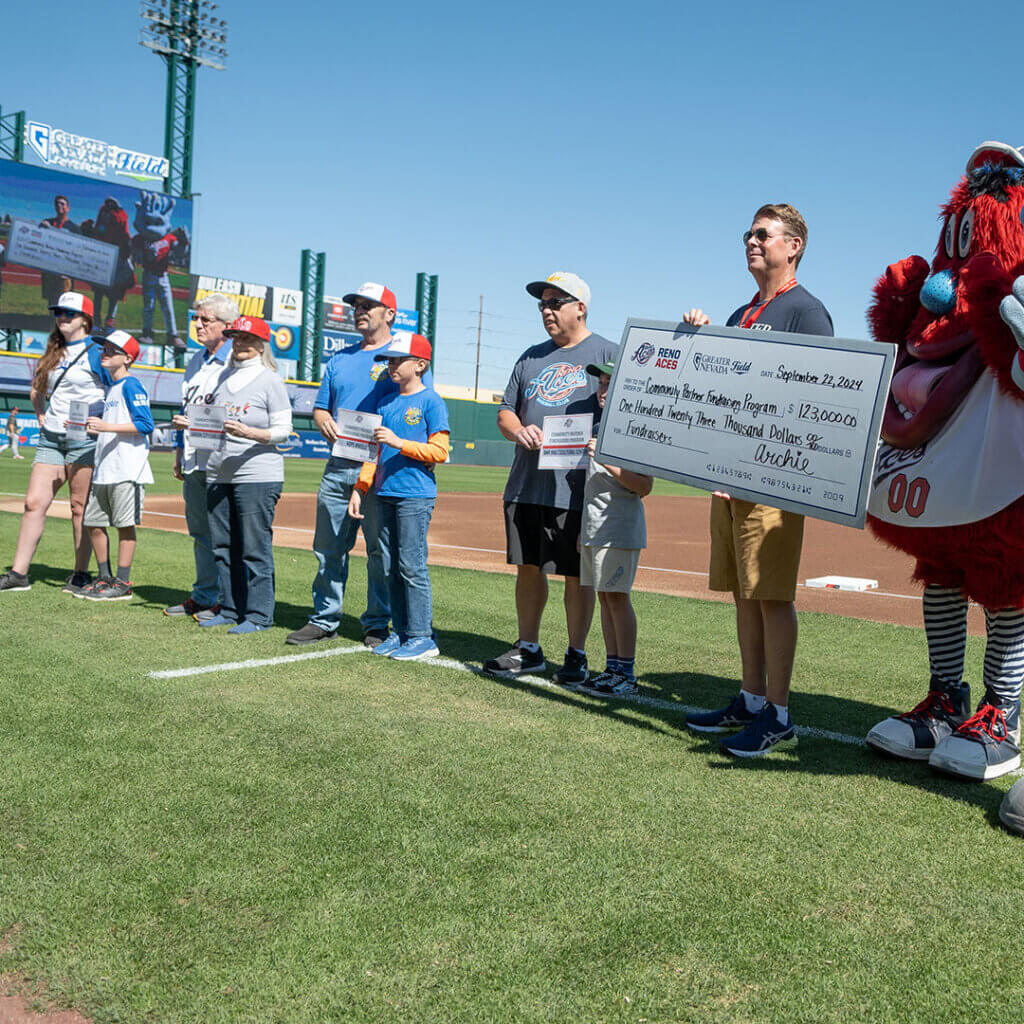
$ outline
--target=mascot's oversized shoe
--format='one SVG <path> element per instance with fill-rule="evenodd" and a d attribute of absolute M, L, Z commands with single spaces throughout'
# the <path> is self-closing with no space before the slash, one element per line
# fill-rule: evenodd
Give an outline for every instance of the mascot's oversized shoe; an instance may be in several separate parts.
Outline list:
<path fill-rule="evenodd" d="M 1020 835 L 1024 835 L 1024 778 L 1013 785 L 1004 798 L 999 810 L 999 818 L 1003 825 L 1010 831 Z"/>
<path fill-rule="evenodd" d="M 976 712 L 947 737 L 939 742 L 929 758 L 929 766 L 954 777 L 979 781 L 999 777 L 1020 767 L 1020 700 L 1002 701 L 991 690 L 987 690 Z"/>
<path fill-rule="evenodd" d="M 928 696 L 910 711 L 887 719 L 872 728 L 866 738 L 867 744 L 877 751 L 895 757 L 912 760 L 928 760 L 939 742 L 952 734 L 970 715 L 970 693 L 968 684 L 946 688 L 933 676 Z"/>

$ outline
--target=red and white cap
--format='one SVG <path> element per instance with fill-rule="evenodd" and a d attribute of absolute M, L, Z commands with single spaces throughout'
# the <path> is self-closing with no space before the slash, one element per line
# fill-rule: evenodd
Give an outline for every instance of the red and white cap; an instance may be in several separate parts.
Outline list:
<path fill-rule="evenodd" d="M 134 362 L 140 357 L 140 346 L 138 341 L 126 331 L 116 329 L 92 335 L 93 340 L 106 344 L 110 344 L 119 349 Z"/>
<path fill-rule="evenodd" d="M 591 301 L 591 295 L 590 288 L 584 280 L 574 273 L 559 271 L 555 271 L 542 281 L 537 281 L 527 284 L 526 289 L 529 294 L 535 298 L 541 299 L 545 290 L 549 288 L 557 289 L 577 300 L 584 303 L 589 312 Z"/>
<path fill-rule="evenodd" d="M 93 303 L 91 299 L 82 293 L 74 292 L 67 292 L 61 294 L 55 304 L 49 307 L 52 313 L 59 309 L 68 310 L 87 315 L 91 318 L 93 314 Z"/>
<path fill-rule="evenodd" d="M 432 356 L 432 348 L 430 342 L 422 335 L 406 331 L 397 331 L 392 333 L 392 342 L 375 356 L 375 361 L 381 361 L 393 358 L 410 357 L 421 358 L 429 361 Z"/>
<path fill-rule="evenodd" d="M 234 320 L 229 327 L 223 331 L 226 336 L 243 333 L 251 334 L 265 343 L 271 342 L 271 330 L 269 325 L 265 320 L 255 317 L 243 316 Z"/>
<path fill-rule="evenodd" d="M 356 292 L 343 295 L 343 302 L 351 306 L 356 299 L 363 298 L 378 303 L 393 310 L 397 310 L 397 303 L 394 293 L 383 285 L 371 282 L 365 282 Z"/>

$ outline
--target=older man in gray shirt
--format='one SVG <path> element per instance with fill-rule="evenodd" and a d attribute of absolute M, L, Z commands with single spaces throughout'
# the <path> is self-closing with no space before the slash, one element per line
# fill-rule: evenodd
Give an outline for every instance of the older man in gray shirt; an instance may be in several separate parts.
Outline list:
<path fill-rule="evenodd" d="M 538 468 L 544 417 L 590 413 L 597 419 L 596 379 L 586 373 L 586 366 L 614 360 L 618 346 L 591 332 L 586 322 L 591 299 L 589 285 L 573 273 L 557 272 L 525 286 L 528 293 L 536 298 L 549 339 L 525 351 L 514 366 L 498 415 L 498 426 L 504 436 L 517 445 L 504 495 L 508 563 L 516 566 L 516 604 L 519 638 L 509 651 L 484 663 L 484 672 L 507 678 L 545 670 L 546 664 L 539 642 L 539 629 L 548 594 L 547 574 L 563 575 L 568 647 L 562 668 L 555 675 L 556 682 L 575 687 L 589 677 L 584 647 L 594 608 L 594 591 L 579 584 L 579 542 L 585 471 Z"/>

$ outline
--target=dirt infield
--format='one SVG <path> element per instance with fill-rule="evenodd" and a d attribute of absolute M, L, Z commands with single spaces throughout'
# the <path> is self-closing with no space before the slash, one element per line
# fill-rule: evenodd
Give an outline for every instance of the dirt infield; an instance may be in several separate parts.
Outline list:
<path fill-rule="evenodd" d="M 920 590 L 911 580 L 913 562 L 907 556 L 884 547 L 868 533 L 808 518 L 806 528 L 797 601 L 798 610 L 821 612 L 902 625 L 921 626 Z M 709 498 L 652 496 L 645 499 L 649 540 L 636 581 L 639 590 L 721 601 L 730 601 L 730 596 L 709 591 L 706 581 L 709 552 L 708 517 Z M 506 573 L 513 571 L 505 562 L 501 496 L 487 493 L 447 493 L 439 496 L 430 529 L 430 564 Z M 315 494 L 283 494 L 275 518 L 275 544 L 311 549 L 315 515 Z M 179 496 L 147 496 L 143 526 L 185 533 L 183 501 Z M 806 588 L 801 581 L 829 574 L 877 579 L 879 586 L 876 591 L 850 592 Z M 974 635 L 984 635 L 983 612 L 972 606 L 968 628 Z M 21 501 L 9 499 L 0 502 L 3 511 L 21 512 Z M 68 517 L 67 503 L 55 502 L 50 514 Z M 361 537 L 354 552 L 364 554 Z"/>

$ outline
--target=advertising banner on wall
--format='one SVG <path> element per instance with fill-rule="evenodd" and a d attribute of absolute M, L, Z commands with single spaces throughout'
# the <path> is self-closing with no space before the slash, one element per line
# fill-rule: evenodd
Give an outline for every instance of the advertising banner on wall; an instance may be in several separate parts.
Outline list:
<path fill-rule="evenodd" d="M 49 308 L 64 291 L 80 291 L 92 297 L 96 326 L 115 326 L 136 336 L 143 345 L 168 343 L 187 328 L 193 202 L 117 182 L 80 177 L 22 163 L 0 160 L 0 328 L 48 332 L 54 323 Z"/>
<path fill-rule="evenodd" d="M 192 309 L 203 298 L 213 293 L 226 294 L 236 301 L 241 315 L 258 317 L 284 325 L 297 327 L 301 325 L 303 294 L 301 290 L 240 281 L 226 278 L 203 275 L 192 275 L 190 283 L 190 298 Z"/>

